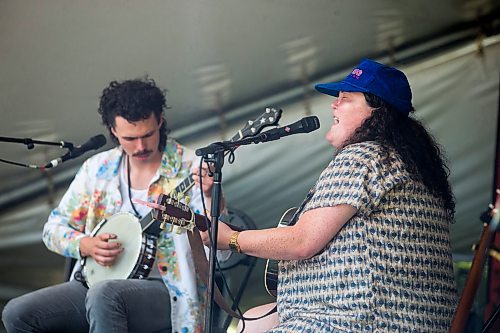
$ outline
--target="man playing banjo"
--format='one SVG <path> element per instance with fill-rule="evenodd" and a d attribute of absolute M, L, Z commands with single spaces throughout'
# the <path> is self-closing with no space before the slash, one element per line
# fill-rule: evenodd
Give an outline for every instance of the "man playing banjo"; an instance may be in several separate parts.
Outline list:
<path fill-rule="evenodd" d="M 190 206 L 197 212 L 201 211 L 200 179 L 197 170 L 191 175 L 191 168 L 197 167 L 197 163 L 193 164 L 194 154 L 167 136 L 168 132 L 164 115 L 166 104 L 165 92 L 158 88 L 152 79 L 147 78 L 120 82 L 114 81 L 102 92 L 98 111 L 113 140 L 119 146 L 91 157 L 84 163 L 59 204 L 51 213 L 43 231 L 43 241 L 50 250 L 67 257 L 92 260 L 100 267 L 108 267 L 130 254 L 114 232 L 92 233 L 104 218 L 110 223 L 117 214 L 129 220 L 138 221 L 148 215 L 148 206 L 134 204 L 134 200 L 154 201 L 160 193 L 169 193 L 180 182 L 189 178 L 195 185 L 188 194 L 191 198 Z M 56 332 L 203 332 L 204 296 L 203 287 L 196 277 L 192 255 L 186 232 L 176 234 L 175 230 L 162 230 L 157 238 L 156 257 L 148 279 L 104 279 L 88 287 L 73 278 L 68 282 L 42 289 L 11 300 L 4 309 L 2 318 L 8 332 Z M 201 173 L 206 207 L 210 207 L 211 191 L 214 182 L 207 174 L 207 168 L 202 168 Z M 73 272 L 81 271 L 81 266 L 78 262 Z"/>

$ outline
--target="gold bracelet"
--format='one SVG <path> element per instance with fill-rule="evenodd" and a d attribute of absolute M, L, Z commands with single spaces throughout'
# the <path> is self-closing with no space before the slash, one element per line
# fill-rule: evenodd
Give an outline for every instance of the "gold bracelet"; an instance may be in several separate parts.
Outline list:
<path fill-rule="evenodd" d="M 229 243 L 229 248 L 232 252 L 241 253 L 241 250 L 239 245 L 237 239 L 240 233 L 241 232 L 234 232 L 231 236 Z"/>

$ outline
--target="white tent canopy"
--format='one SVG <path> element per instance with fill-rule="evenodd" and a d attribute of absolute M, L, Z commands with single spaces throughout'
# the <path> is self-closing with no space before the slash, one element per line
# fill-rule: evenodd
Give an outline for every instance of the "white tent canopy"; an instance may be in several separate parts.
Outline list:
<path fill-rule="evenodd" d="M 323 138 L 331 123 L 330 97 L 313 91 L 313 83 L 341 80 L 361 58 L 368 57 L 397 66 L 407 73 L 413 92 L 417 118 L 423 121 L 441 144 L 448 156 L 453 190 L 456 197 L 456 223 L 451 227 L 454 255 L 471 256 L 470 245 L 478 241 L 482 225 L 479 216 L 492 200 L 498 124 L 500 60 L 500 35 L 484 36 L 477 34 L 477 28 L 463 23 L 473 21 L 477 6 L 487 12 L 497 13 L 499 5 L 494 1 L 356 1 L 318 0 L 306 5 L 301 1 L 155 1 L 23 1 L 0 0 L 0 89 L 1 135 L 56 141 L 61 139 L 79 143 L 104 130 L 95 111 L 99 93 L 110 80 L 132 78 L 148 74 L 169 91 L 168 121 L 174 136 L 187 146 L 198 148 L 230 136 L 269 106 L 284 109 L 280 125 L 292 123 L 309 113 L 320 118 L 321 128 L 315 132 L 291 136 L 276 141 L 237 148 L 234 164 L 226 163 L 223 169 L 223 188 L 228 205 L 249 215 L 259 228 L 274 227 L 287 207 L 298 205 L 332 156 L 333 149 Z M 3 187 L 0 192 L 0 298 L 6 299 L 54 280 L 53 276 L 27 283 L 11 276 L 32 271 L 32 255 L 40 256 L 36 269 L 53 269 L 56 263 L 41 244 L 41 230 L 50 210 L 81 163 L 82 158 L 45 173 L 2 164 L 0 170 Z M 59 150 L 36 147 L 33 152 L 3 144 L 0 158 L 38 164 L 58 156 Z M 255 304 L 262 295 L 262 265 L 260 261 L 249 285 L 260 289 L 245 301 Z M 57 188 L 54 195 L 45 194 L 54 184 Z"/>
<path fill-rule="evenodd" d="M 481 228 L 478 218 L 491 201 L 493 183 L 498 115 L 498 92 L 500 60 L 500 37 L 484 40 L 484 55 L 478 55 L 475 43 L 458 48 L 450 52 L 402 68 L 407 74 L 413 90 L 416 116 L 426 124 L 443 147 L 449 159 L 452 186 L 457 202 L 456 224 L 452 227 L 453 247 L 457 253 L 468 254 L 473 237 L 479 235 Z M 253 218 L 259 227 L 273 227 L 287 207 L 300 204 L 301 200 L 331 157 L 333 149 L 323 137 L 331 123 L 330 96 L 315 94 L 311 101 L 311 113 L 320 117 L 321 129 L 314 132 L 284 138 L 274 142 L 240 147 L 235 153 L 236 159 L 234 164 L 225 164 L 223 171 L 223 186 L 229 205 L 243 211 Z M 48 204 L 34 205 L 30 202 L 25 209 L 13 211 L 2 217 L 0 228 L 0 249 L 40 240 L 41 227 L 50 208 Z M 305 116 L 303 104 L 299 102 L 280 106 L 283 110 L 280 125 L 289 124 Z M 200 136 L 197 140 L 182 142 L 193 148 L 202 147 L 211 142 L 220 141 L 219 137 Z M 330 76 L 320 82 L 342 78 L 343 73 Z M 242 125 L 227 130 L 235 134 Z"/>
<path fill-rule="evenodd" d="M 470 245 L 478 240 L 482 225 L 478 218 L 491 201 L 493 183 L 498 115 L 498 93 L 500 60 L 500 37 L 484 40 L 484 53 L 479 57 L 475 43 L 467 45 L 441 55 L 402 68 L 408 75 L 414 94 L 414 105 L 417 111 L 416 116 L 426 124 L 443 147 L 447 154 L 451 171 L 451 180 L 457 203 L 456 222 L 452 227 L 452 245 L 456 254 L 471 255 Z M 241 147 L 235 153 L 235 162 L 231 164 L 226 163 L 223 169 L 223 188 L 229 205 L 248 214 L 255 222 L 258 228 L 274 227 L 281 215 L 288 207 L 299 204 L 331 157 L 333 149 L 323 138 L 331 123 L 330 96 L 315 94 L 311 100 L 311 112 L 320 118 L 321 128 L 315 132 L 282 138 L 278 141 Z M 18 209 L 3 215 L 0 224 L 0 249 L 6 249 L 40 242 L 42 226 L 50 209 L 48 204 L 31 202 Z M 305 116 L 303 104 L 299 102 L 281 106 L 284 111 L 280 124 L 288 124 Z M 195 149 L 220 139 L 216 137 L 202 137 L 185 143 Z M 344 74 L 335 74 L 325 80 L 338 78 Z M 239 128 L 235 127 L 228 130 L 236 133 Z"/>

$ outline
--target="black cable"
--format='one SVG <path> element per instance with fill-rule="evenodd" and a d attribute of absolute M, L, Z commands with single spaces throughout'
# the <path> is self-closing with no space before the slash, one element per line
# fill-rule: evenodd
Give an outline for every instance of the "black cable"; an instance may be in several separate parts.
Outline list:
<path fill-rule="evenodd" d="M 204 197 L 202 177 L 202 167 L 204 159 L 205 158 L 201 157 L 199 167 L 198 174 L 200 178 L 200 188 L 202 205 L 203 209 L 203 213 L 205 217 L 205 221 L 207 230 L 209 237 L 210 245 L 213 250 L 214 246 L 211 230 L 211 225 L 210 225 L 206 207 Z M 215 258 L 216 266 L 222 278 L 223 290 L 226 290 L 230 299 L 234 306 L 235 303 L 235 299 L 231 292 L 228 284 L 226 280 L 222 269 L 221 268 L 219 261 L 216 255 L 213 257 Z M 235 310 L 243 319 L 243 315 L 238 303 Z M 234 161 L 234 155 L 232 151 L 229 153 L 233 156 L 232 161 Z M 207 162 L 207 166 L 210 173 L 210 167 Z"/>
<path fill-rule="evenodd" d="M 39 169 L 43 169 L 45 168 L 41 167 L 34 165 L 30 165 L 17 162 L 7 160 L 3 159 L 0 159 L 0 162 L 13 165 L 20 166 L 28 168 Z"/>
<path fill-rule="evenodd" d="M 202 182 L 201 180 L 202 176 L 201 172 L 204 159 L 205 158 L 201 156 L 200 161 L 198 174 L 200 178 L 200 188 L 203 213 L 205 217 L 205 223 L 208 235 L 211 248 L 213 249 L 213 244 L 214 244 L 211 231 L 211 224 L 207 221 L 210 221 L 207 214 L 207 210 L 205 204 L 203 188 Z M 275 312 L 277 307 L 275 307 L 265 314 L 259 317 L 251 318 L 244 317 L 242 312 L 237 303 L 234 310 L 240 315 L 242 323 L 242 329 L 240 333 L 244 332 L 245 326 L 245 321 L 247 320 L 252 321 L 261 319 Z M 229 297 L 234 306 L 235 302 L 235 298 L 232 294 L 228 284 L 225 278 L 223 271 L 217 258 L 215 255 L 215 258 L 217 269 L 220 272 L 224 289 L 228 292 Z M 234 152 L 235 148 L 228 150 L 229 158 L 228 156 L 228 161 L 231 165 L 234 162 L 235 158 Z M 210 173 L 210 167 L 207 162 L 207 164 Z"/>
<path fill-rule="evenodd" d="M 136 216 L 140 221 L 142 218 L 141 214 L 138 213 L 132 200 L 131 190 L 130 171 L 130 164 L 128 155 L 126 155 L 126 162 L 127 174 L 128 192 L 128 197 L 134 212 Z"/>

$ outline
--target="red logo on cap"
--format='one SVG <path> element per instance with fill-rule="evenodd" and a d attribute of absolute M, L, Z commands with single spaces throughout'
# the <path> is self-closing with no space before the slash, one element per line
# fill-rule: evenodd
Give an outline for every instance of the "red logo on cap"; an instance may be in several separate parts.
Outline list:
<path fill-rule="evenodd" d="M 355 68 L 352 72 L 351 74 L 354 78 L 359 79 L 363 72 L 361 69 Z"/>

